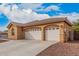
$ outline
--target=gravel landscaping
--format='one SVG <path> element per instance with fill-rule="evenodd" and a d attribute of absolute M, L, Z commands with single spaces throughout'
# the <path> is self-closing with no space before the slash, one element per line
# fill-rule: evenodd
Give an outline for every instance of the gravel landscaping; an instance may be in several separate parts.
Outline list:
<path fill-rule="evenodd" d="M 57 43 L 51 46 L 44 50 L 36 56 L 79 56 L 79 41 L 70 41 L 72 42 L 61 43 Z"/>

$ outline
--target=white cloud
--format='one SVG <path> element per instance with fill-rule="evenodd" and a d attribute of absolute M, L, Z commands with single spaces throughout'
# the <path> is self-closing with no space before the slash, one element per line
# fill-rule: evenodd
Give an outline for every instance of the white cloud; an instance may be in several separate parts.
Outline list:
<path fill-rule="evenodd" d="M 22 3 L 17 6 L 15 5 L 17 4 L 5 3 L 4 3 L 0 5 L 0 12 L 2 12 L 7 15 L 8 15 L 9 11 L 10 13 L 11 5 L 13 5 L 12 8 L 15 8 L 15 6 L 17 10 L 17 8 L 21 9 L 19 8 L 26 9 L 33 9 L 41 6 L 43 4 L 37 3 Z"/>
<path fill-rule="evenodd" d="M 15 4 L 13 4 L 12 8 L 12 12 L 11 10 L 11 6 L 6 5 L 8 6 L 5 5 L 7 4 L 3 4 L 1 5 L 0 6 L 0 12 L 4 13 L 9 19 L 9 22 L 14 21 L 14 22 L 25 23 L 36 20 L 41 20 L 42 19 L 49 18 L 49 15 L 45 14 L 37 14 L 36 12 L 32 11 L 32 8 L 36 8 L 36 7 L 41 5 L 39 4 L 33 4 L 35 5 L 31 4 L 28 4 L 27 6 L 27 3 L 25 7 L 24 5 L 25 9 L 19 10 L 17 5 Z M 3 30 L 1 29 L 5 30 L 7 25 L 3 27 L 0 27 L 0 30 Z M 29 5 L 30 5 L 30 6 L 29 7 Z M 31 9 L 28 9 L 29 8 Z"/>
<path fill-rule="evenodd" d="M 59 11 L 60 9 L 60 7 L 56 5 L 52 5 L 48 7 L 44 10 L 48 11 L 51 10 Z"/>
<path fill-rule="evenodd" d="M 77 21 L 75 20 L 79 19 L 79 13 L 73 12 L 72 13 L 68 13 L 66 14 L 60 13 L 60 16 L 64 16 L 69 17 L 67 18 L 71 21 Z"/>
<path fill-rule="evenodd" d="M 59 13 L 59 15 L 57 16 L 52 16 L 55 17 L 67 17 L 69 21 L 70 20 L 72 22 L 77 20 L 78 18 L 79 20 L 79 13 L 75 12 L 71 12 L 73 13 Z"/>
<path fill-rule="evenodd" d="M 9 19 L 11 21 L 22 23 L 31 22 L 29 21 L 39 20 L 47 18 L 49 18 L 49 15 L 45 14 L 37 14 L 36 12 L 32 11 L 32 8 L 37 8 L 35 7 L 42 5 L 40 4 L 20 4 L 22 5 L 19 5 L 23 7 L 24 5 L 25 9 L 19 10 L 17 5 L 15 4 L 12 5 L 12 10 L 10 10 L 11 8 L 8 4 L 6 7 L 6 4 L 2 4 L 1 6 L 0 4 L 0 12 L 3 12 Z M 29 8 L 29 9 L 28 10 L 28 8 Z"/>
<path fill-rule="evenodd" d="M 41 5 L 43 4 L 39 3 L 23 3 L 19 5 L 21 7 L 25 9 L 29 9 L 27 8 L 32 9 L 42 6 Z"/>
<path fill-rule="evenodd" d="M 32 10 L 30 9 L 25 10 L 27 9 L 23 9 L 23 11 L 29 14 L 32 13 Z"/>
<path fill-rule="evenodd" d="M 35 9 L 35 11 L 43 11 L 47 12 L 52 10 L 55 11 L 61 11 L 59 5 L 53 5 L 49 6 L 45 8 L 44 6 L 40 6 L 40 9 Z"/>
<path fill-rule="evenodd" d="M 25 9 L 19 10 L 17 7 L 17 5 L 14 5 L 12 8 L 12 12 L 11 10 L 8 14 L 8 18 L 12 21 L 14 22 L 25 23 L 36 20 L 41 20 L 47 18 L 49 18 L 49 15 L 45 14 L 38 14 L 35 12 L 31 10 L 33 9 Z"/>
<path fill-rule="evenodd" d="M 8 14 L 10 11 L 10 7 L 8 5 L 6 8 L 5 4 L 1 4 L 3 5 L 0 5 L 0 12 L 4 13 L 5 15 L 9 15 Z"/>
<path fill-rule="evenodd" d="M 25 9 L 19 10 L 17 5 L 15 3 L 12 7 L 12 11 L 10 10 L 10 6 L 4 6 L 7 4 L 4 4 L 0 5 L 0 12 L 3 12 L 10 20 L 11 21 L 18 22 L 22 22 L 23 23 L 35 20 L 40 20 L 51 17 L 47 14 L 37 14 L 36 12 L 32 11 L 33 8 L 37 8 L 39 5 L 41 8 L 41 4 L 21 4 L 22 7 L 23 5 Z M 69 17 L 67 18 L 71 20 L 72 21 L 76 21 L 74 20 L 79 19 L 79 13 L 73 12 L 72 13 L 68 13 L 64 14 L 65 13 L 60 13 L 59 16 L 63 16 L 66 17 L 64 16 Z M 44 9 L 44 11 L 55 10 L 55 11 L 59 11 L 60 9 L 60 7 L 56 5 L 52 5 Z"/>
<path fill-rule="evenodd" d="M 26 9 L 22 10 L 16 10 L 11 12 L 9 18 L 10 20 L 11 18 L 11 21 L 22 23 L 26 23 L 31 21 L 44 19 L 47 18 L 48 18 L 50 17 L 46 14 L 38 14 L 30 9 L 24 10 Z"/>
<path fill-rule="evenodd" d="M 51 17 L 47 14 L 39 14 L 36 16 L 40 19 L 37 20 L 42 20 L 48 18 L 49 18 Z"/>

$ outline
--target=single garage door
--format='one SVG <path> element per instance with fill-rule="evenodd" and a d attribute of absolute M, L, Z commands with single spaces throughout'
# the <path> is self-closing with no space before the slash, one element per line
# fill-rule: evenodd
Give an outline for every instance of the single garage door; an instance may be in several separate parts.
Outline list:
<path fill-rule="evenodd" d="M 28 29 L 25 33 L 25 38 L 29 40 L 29 39 L 36 40 L 41 40 L 41 29 L 39 28 L 31 28 L 33 29 Z"/>
<path fill-rule="evenodd" d="M 45 33 L 46 37 L 45 35 L 46 39 L 46 40 L 53 41 L 60 41 L 60 31 L 59 27 L 55 27 L 54 26 L 46 28 Z"/>

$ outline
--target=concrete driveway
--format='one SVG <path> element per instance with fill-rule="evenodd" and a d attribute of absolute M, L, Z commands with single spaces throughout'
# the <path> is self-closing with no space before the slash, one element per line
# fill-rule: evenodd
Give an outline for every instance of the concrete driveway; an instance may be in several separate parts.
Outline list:
<path fill-rule="evenodd" d="M 41 52 L 42 51 L 47 48 L 51 45 L 56 43 L 56 41 L 51 42 L 49 41 L 45 41 L 31 40 L 11 40 L 9 41 L 4 43 L 0 43 L 0 56 L 34 56 Z"/>

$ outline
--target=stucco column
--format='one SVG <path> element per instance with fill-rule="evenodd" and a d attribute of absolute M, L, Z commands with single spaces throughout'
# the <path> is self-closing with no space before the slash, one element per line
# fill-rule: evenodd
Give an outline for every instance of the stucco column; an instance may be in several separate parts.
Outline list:
<path fill-rule="evenodd" d="M 71 40 L 74 40 L 74 30 L 71 30 L 71 36 L 70 34 Z"/>
<path fill-rule="evenodd" d="M 63 25 L 58 26 L 60 27 L 60 42 L 63 43 L 65 42 L 65 38 L 64 27 Z"/>
<path fill-rule="evenodd" d="M 45 41 L 45 31 L 44 27 L 41 27 L 42 35 L 42 40 Z"/>

